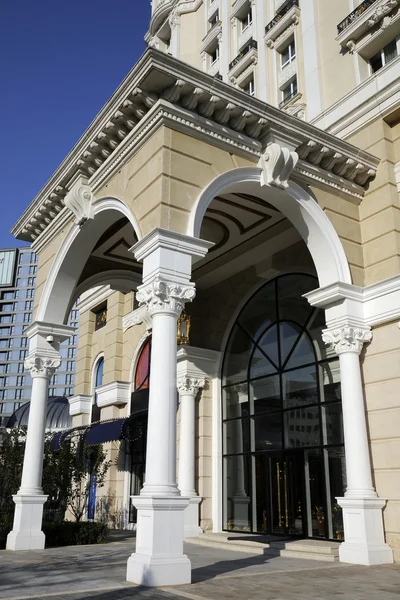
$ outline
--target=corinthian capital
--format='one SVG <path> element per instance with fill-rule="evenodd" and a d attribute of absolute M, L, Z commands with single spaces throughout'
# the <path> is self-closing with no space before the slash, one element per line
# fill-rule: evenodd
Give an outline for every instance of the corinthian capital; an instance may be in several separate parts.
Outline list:
<path fill-rule="evenodd" d="M 37 377 L 45 377 L 49 379 L 51 378 L 55 371 L 61 364 L 61 357 L 44 357 L 33 355 L 28 357 L 25 361 L 24 365 L 26 370 L 29 370 L 32 378 Z"/>
<path fill-rule="evenodd" d="M 188 282 L 186 285 L 169 282 L 157 278 L 149 284 L 140 287 L 136 295 L 137 300 L 141 305 L 145 305 L 151 316 L 161 313 L 172 314 L 178 317 L 182 311 L 186 302 L 191 302 L 195 296 L 195 291 L 194 284 Z"/>
<path fill-rule="evenodd" d="M 181 377 L 183 378 L 178 378 L 177 383 L 177 388 L 180 395 L 192 395 L 196 396 L 199 390 L 199 389 L 203 388 L 205 384 L 205 380 L 192 377 Z"/>
<path fill-rule="evenodd" d="M 262 168 L 261 181 L 261 186 L 272 185 L 284 189 L 286 189 L 289 185 L 288 181 L 298 161 L 299 157 L 297 153 L 291 151 L 287 148 L 283 147 L 276 143 L 272 143 L 267 148 L 265 152 L 261 157 L 258 166 Z"/>
<path fill-rule="evenodd" d="M 369 328 L 348 327 L 344 327 L 335 329 L 325 329 L 322 336 L 323 341 L 328 345 L 331 345 L 337 354 L 339 355 L 346 352 L 351 352 L 360 354 L 364 343 L 370 342 L 372 338 L 372 333 Z"/>
<path fill-rule="evenodd" d="M 93 201 L 93 194 L 86 178 L 78 173 L 78 176 L 70 183 L 71 187 L 64 199 L 65 206 L 75 215 L 75 224 L 82 225 L 86 220 L 94 218 Z"/>

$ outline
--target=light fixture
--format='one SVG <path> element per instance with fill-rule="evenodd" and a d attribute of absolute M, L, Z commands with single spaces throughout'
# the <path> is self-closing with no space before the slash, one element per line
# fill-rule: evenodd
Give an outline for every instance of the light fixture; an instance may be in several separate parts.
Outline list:
<path fill-rule="evenodd" d="M 183 310 L 177 322 L 177 345 L 190 345 L 190 340 L 189 336 L 190 332 L 191 320 L 190 316 Z"/>

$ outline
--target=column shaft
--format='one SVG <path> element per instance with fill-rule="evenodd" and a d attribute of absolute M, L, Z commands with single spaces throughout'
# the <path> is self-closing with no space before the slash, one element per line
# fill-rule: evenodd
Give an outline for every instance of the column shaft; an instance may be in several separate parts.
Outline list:
<path fill-rule="evenodd" d="M 152 346 L 150 380 L 148 427 L 146 469 L 146 479 L 140 495 L 164 496 L 179 495 L 176 479 L 176 424 L 177 392 L 176 385 L 177 319 L 176 315 L 165 313 L 153 314 Z"/>
<path fill-rule="evenodd" d="M 27 434 L 23 465 L 23 469 L 20 489 L 18 493 L 22 495 L 43 493 L 42 486 L 43 457 L 48 393 L 48 376 L 34 376 L 32 382 L 32 391 Z"/>
<path fill-rule="evenodd" d="M 343 421 L 346 456 L 347 488 L 345 496 L 370 497 L 375 498 L 376 494 L 372 482 L 370 457 L 362 385 L 360 369 L 359 356 L 357 352 L 344 352 L 339 354 L 341 377 Z"/>
<path fill-rule="evenodd" d="M 180 426 L 179 471 L 178 481 L 182 496 L 192 497 L 196 496 L 195 485 L 195 393 L 187 393 L 180 396 L 181 411 Z"/>

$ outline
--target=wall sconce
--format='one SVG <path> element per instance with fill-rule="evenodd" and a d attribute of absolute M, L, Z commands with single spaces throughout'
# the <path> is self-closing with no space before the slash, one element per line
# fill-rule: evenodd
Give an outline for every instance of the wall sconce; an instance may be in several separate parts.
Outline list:
<path fill-rule="evenodd" d="M 189 338 L 191 322 L 190 316 L 183 310 L 177 322 L 177 345 L 190 345 L 190 338 Z"/>

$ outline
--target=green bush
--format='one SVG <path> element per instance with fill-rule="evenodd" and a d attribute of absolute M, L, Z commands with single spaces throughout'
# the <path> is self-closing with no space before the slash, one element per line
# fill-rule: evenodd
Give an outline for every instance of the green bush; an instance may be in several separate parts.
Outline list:
<path fill-rule="evenodd" d="M 61 546 L 77 545 L 98 544 L 106 543 L 108 530 L 107 525 L 103 523 L 89 522 L 73 522 L 65 521 L 59 523 L 55 522 L 43 523 L 42 529 L 46 537 L 46 548 Z M 6 525 L 0 524 L 0 549 L 5 549 L 6 545 L 7 536 L 12 527 L 12 524 Z"/>
<path fill-rule="evenodd" d="M 73 545 L 102 544 L 107 542 L 107 536 L 108 528 L 104 523 L 88 522 L 73 522 L 66 521 L 59 523 L 43 523 L 43 531 L 46 537 L 46 547 L 64 546 Z"/>

